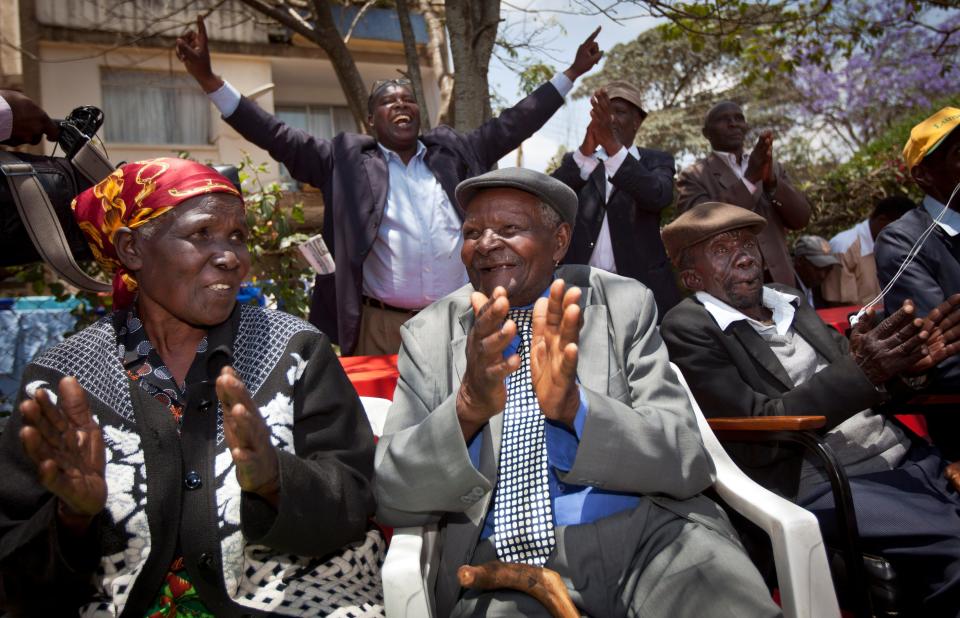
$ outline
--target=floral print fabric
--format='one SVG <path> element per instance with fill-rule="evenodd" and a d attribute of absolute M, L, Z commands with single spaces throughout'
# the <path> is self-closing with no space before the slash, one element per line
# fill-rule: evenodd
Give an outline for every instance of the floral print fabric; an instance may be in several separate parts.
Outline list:
<path fill-rule="evenodd" d="M 118 332 L 118 351 L 128 378 L 137 383 L 146 392 L 167 407 L 177 423 L 178 433 L 181 426 L 187 384 L 178 384 L 151 343 L 144 327 L 134 310 L 130 310 Z M 209 612 L 192 583 L 182 557 L 178 557 L 171 565 L 155 601 L 145 615 L 149 618 L 212 618 L 213 614 Z M 198 346 L 194 362 L 204 362 L 209 340 L 205 336 Z"/>

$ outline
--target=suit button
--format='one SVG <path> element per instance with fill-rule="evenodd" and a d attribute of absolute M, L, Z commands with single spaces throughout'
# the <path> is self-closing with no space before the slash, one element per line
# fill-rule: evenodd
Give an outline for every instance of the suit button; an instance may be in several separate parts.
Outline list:
<path fill-rule="evenodd" d="M 205 400 L 200 403 L 199 407 L 199 411 L 205 413 L 211 408 L 212 404 L 210 401 Z"/>
<path fill-rule="evenodd" d="M 216 564 L 215 558 L 212 554 L 204 552 L 200 555 L 198 559 L 197 564 L 200 569 L 204 571 L 210 572 L 214 571 Z"/>
<path fill-rule="evenodd" d="M 477 498 L 479 498 L 483 496 L 484 495 L 484 491 L 482 487 L 478 486 L 476 486 L 471 490 L 471 494 Z"/>
<path fill-rule="evenodd" d="M 187 489 L 192 490 L 196 490 L 202 486 L 202 479 L 199 473 L 195 471 L 189 471 L 184 478 L 184 485 Z"/>

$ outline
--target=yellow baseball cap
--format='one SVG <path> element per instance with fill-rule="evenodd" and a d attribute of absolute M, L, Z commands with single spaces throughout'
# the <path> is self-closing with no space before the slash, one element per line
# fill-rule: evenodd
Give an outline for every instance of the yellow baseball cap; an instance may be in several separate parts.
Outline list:
<path fill-rule="evenodd" d="M 960 126 L 960 108 L 952 107 L 945 107 L 936 113 L 912 128 L 909 139 L 904 147 L 902 155 L 909 169 L 919 165 L 924 158 L 936 149 L 953 130 Z"/>

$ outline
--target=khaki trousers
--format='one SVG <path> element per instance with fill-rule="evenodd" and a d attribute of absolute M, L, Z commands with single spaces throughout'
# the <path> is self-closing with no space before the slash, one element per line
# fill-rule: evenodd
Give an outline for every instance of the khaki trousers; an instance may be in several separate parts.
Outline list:
<path fill-rule="evenodd" d="M 398 354 L 401 344 L 400 327 L 415 314 L 414 312 L 404 313 L 371 306 L 364 304 L 361 308 L 361 321 L 358 342 L 353 354 L 358 356 Z"/>

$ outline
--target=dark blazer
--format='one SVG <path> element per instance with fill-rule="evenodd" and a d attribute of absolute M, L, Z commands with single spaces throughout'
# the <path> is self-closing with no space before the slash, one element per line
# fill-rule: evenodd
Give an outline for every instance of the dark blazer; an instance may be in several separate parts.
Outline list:
<path fill-rule="evenodd" d="M 881 403 L 886 398 L 868 379 L 849 354 L 849 342 L 840 333 L 823 322 L 807 303 L 800 301 L 794 321 L 795 330 L 831 363 L 800 385 L 796 387 L 769 346 L 749 324 L 742 320 L 731 324 L 723 331 L 695 296 L 685 299 L 666 315 L 661 325 L 661 331 L 672 361 L 680 367 L 706 417 L 822 415 L 827 419 L 825 430 L 830 430 L 858 412 Z M 726 447 L 740 467 L 761 484 L 789 498 L 795 498 L 798 490 L 802 452 L 789 444 L 769 445 L 730 444 Z M 799 292 L 786 286 L 772 285 L 776 289 L 799 296 Z"/>
<path fill-rule="evenodd" d="M 960 291 L 960 237 L 951 237 L 937 225 L 915 257 L 884 298 L 884 305 L 888 315 L 897 310 L 907 298 L 914 301 L 919 316 L 924 316 L 949 296 Z M 920 205 L 883 229 L 875 244 L 878 278 L 882 289 L 889 283 L 916 241 L 934 221 L 929 213 Z M 932 415 L 927 418 L 931 437 L 949 461 L 960 457 L 960 420 L 942 414 Z M 937 391 L 960 392 L 960 357 L 954 356 L 944 361 L 931 372 L 931 388 Z"/>
<path fill-rule="evenodd" d="M 588 264 L 591 257 L 602 226 L 604 214 L 608 215 L 612 246 L 618 274 L 636 279 L 652 290 L 656 301 L 660 318 L 679 301 L 681 297 L 660 236 L 660 212 L 673 201 L 674 158 L 667 153 L 639 147 L 640 159 L 628 156 L 610 181 L 614 187 L 612 195 L 606 200 L 605 168 L 599 163 L 588 180 L 583 180 L 572 153 L 565 154 L 560 167 L 551 174 L 578 192 L 579 205 L 572 241 L 563 262 L 569 264 Z"/>
<path fill-rule="evenodd" d="M 323 235 L 337 264 L 336 273 L 317 277 L 311 303 L 310 320 L 339 344 L 344 354 L 350 354 L 355 347 L 359 331 L 363 263 L 373 244 L 385 208 L 389 182 L 387 164 L 374 137 L 344 132 L 329 140 L 321 139 L 286 125 L 243 96 L 237 110 L 225 121 L 248 140 L 267 150 L 272 157 L 285 165 L 293 177 L 321 189 L 325 205 Z M 469 134 L 459 133 L 446 126 L 440 126 L 419 137 L 426 147 L 425 160 L 462 218 L 463 213 L 454 196 L 455 186 L 464 179 L 484 173 L 542 126 L 562 104 L 563 99 L 554 86 L 548 83 Z"/>
<path fill-rule="evenodd" d="M 762 188 L 751 194 L 727 163 L 713 152 L 704 159 L 699 160 L 681 172 L 678 179 L 678 212 L 682 213 L 699 203 L 709 201 L 719 201 L 739 206 L 758 213 L 766 219 L 768 224 L 758 236 L 761 253 L 772 281 L 790 286 L 794 285 L 794 270 L 786 242 L 786 230 L 800 230 L 806 226 L 810 218 L 811 208 L 805 196 L 793 187 L 785 169 L 778 163 L 774 161 L 774 173 L 777 179 L 777 187 L 773 195 L 768 196 Z"/>

